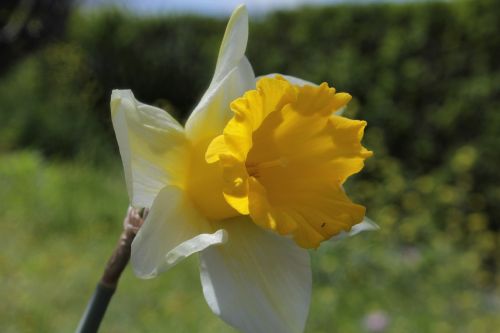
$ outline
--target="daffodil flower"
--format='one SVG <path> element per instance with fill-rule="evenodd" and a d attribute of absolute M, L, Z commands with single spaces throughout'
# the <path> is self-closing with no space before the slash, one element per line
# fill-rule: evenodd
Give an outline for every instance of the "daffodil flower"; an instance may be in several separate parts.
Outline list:
<path fill-rule="evenodd" d="M 350 95 L 337 92 L 324 83 L 319 86 L 290 76 L 270 75 L 256 79 L 245 53 L 248 36 L 248 15 L 245 7 L 240 5 L 231 16 L 221 45 L 214 75 L 209 87 L 183 127 L 164 110 L 138 102 L 129 90 L 114 90 L 111 99 L 112 119 L 121 154 L 129 197 L 133 206 L 151 208 L 132 245 L 131 262 L 136 275 L 142 278 L 153 278 L 193 254 L 199 253 L 201 281 L 205 298 L 211 310 L 229 324 L 244 332 L 303 332 L 307 318 L 311 292 L 311 271 L 308 250 L 335 236 L 373 228 L 373 224 L 364 220 L 365 208 L 350 201 L 342 186 L 349 176 L 361 170 L 365 159 L 372 154 L 360 144 L 366 122 L 344 118 L 338 114 L 350 100 Z"/>

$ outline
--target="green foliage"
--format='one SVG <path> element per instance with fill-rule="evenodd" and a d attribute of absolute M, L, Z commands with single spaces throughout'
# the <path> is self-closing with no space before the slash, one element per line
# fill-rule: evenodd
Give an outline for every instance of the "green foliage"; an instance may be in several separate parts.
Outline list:
<path fill-rule="evenodd" d="M 82 47 L 85 51 L 92 70 L 100 86 L 100 96 L 105 102 L 99 106 L 105 106 L 109 101 L 109 96 L 112 89 L 132 89 L 138 99 L 150 102 L 166 99 L 182 111 L 181 117 L 190 109 L 208 85 L 216 59 L 217 48 L 222 36 L 225 22 L 213 19 L 194 17 L 173 17 L 141 18 L 118 12 L 106 12 L 95 16 L 75 16 L 68 40 Z M 102 107 L 100 118 L 108 118 L 108 107 Z"/>
<path fill-rule="evenodd" d="M 96 91 L 97 84 L 90 72 L 81 47 L 68 43 L 60 43 L 47 48 L 36 57 L 24 62 L 6 78 L 0 82 L 0 94 L 1 106 L 0 121 L 1 125 L 0 140 L 0 149 L 5 150 L 27 147 L 39 149 L 46 154 L 62 157 L 72 157 L 82 155 L 100 156 L 112 151 L 114 144 L 106 134 L 106 130 L 111 124 L 110 120 L 104 124 L 96 118 L 93 111 L 97 104 Z"/>
<path fill-rule="evenodd" d="M 500 188 L 497 167 L 500 160 L 500 32 L 500 1 L 478 0 L 447 3 L 344 5 L 279 12 L 251 23 L 248 55 L 257 75 L 278 72 L 294 75 L 315 82 L 326 81 L 354 96 L 346 116 L 369 120 L 364 142 L 376 155 L 367 161 L 365 171 L 347 183 L 347 189 L 356 201 L 368 206 L 368 215 L 381 225 L 381 231 L 323 247 L 313 253 L 315 288 L 308 332 L 363 332 L 363 318 L 374 311 L 384 311 L 390 318 L 388 332 L 493 332 L 499 325 L 498 262 Z M 225 20 L 178 16 L 148 18 L 110 11 L 101 13 L 73 15 L 65 38 L 27 58 L 0 80 L 0 219 L 9 238 L 0 245 L 2 277 L 6 281 L 0 288 L 0 322 L 10 323 L 4 331 L 72 331 L 117 235 L 127 202 L 125 187 L 119 172 L 117 149 L 109 116 L 109 97 L 112 89 L 131 88 L 140 101 L 165 107 L 180 119 L 185 118 L 208 85 L 225 25 Z M 231 330 L 210 314 L 199 289 L 193 261 L 156 280 L 142 283 L 127 273 L 106 320 L 104 331 L 222 332 Z M 46 304 L 48 294 L 53 295 L 58 315 Z M 8 153 L 26 147 L 40 152 Z M 54 164 L 47 162 L 56 156 L 60 161 Z"/>
<path fill-rule="evenodd" d="M 2 332 L 70 332 L 76 329 L 80 317 L 120 233 L 128 201 L 120 165 L 96 169 L 75 162 L 59 164 L 49 163 L 38 154 L 30 152 L 18 153 L 0 156 L 0 215 L 4 238 L 0 245 L 0 273 L 2 280 L 0 287 L 0 327 Z M 136 279 L 129 269 L 125 272 L 102 327 L 103 332 L 161 331 L 182 332 L 229 332 L 221 321 L 211 314 L 203 299 L 194 261 L 190 260 L 163 279 L 144 281 Z"/>
<path fill-rule="evenodd" d="M 446 223 L 447 229 L 442 231 L 425 205 L 436 205 L 436 199 L 447 202 L 455 200 L 453 189 L 439 189 L 436 178 L 428 177 L 405 183 L 396 164 L 387 159 L 380 173 L 381 183 L 358 181 L 350 192 L 365 193 L 366 197 L 380 197 L 370 212 L 383 228 L 378 232 L 371 232 L 333 243 L 324 243 L 319 250 L 312 252 L 314 279 L 312 306 L 306 332 L 363 332 L 366 315 L 381 311 L 389 317 L 387 332 L 493 332 L 500 324 L 498 316 L 498 291 L 489 284 L 492 272 L 482 265 L 481 258 L 493 248 L 496 235 L 485 228 L 484 215 L 467 216 L 468 228 L 463 230 L 453 223 L 453 210 Z M 120 164 L 97 169 L 74 162 L 50 163 L 31 151 L 0 156 L 0 218 L 5 236 L 0 245 L 0 273 L 2 277 L 0 288 L 0 318 L 2 332 L 66 332 L 74 330 L 120 232 L 127 204 L 127 197 Z M 135 278 L 129 268 L 125 273 L 104 321 L 102 331 L 107 332 L 235 332 L 211 313 L 203 298 L 199 281 L 195 256 L 156 279 L 146 281 Z M 459 241 L 465 233 L 472 235 L 466 244 Z M 402 197 L 402 205 L 397 204 L 397 197 Z"/>

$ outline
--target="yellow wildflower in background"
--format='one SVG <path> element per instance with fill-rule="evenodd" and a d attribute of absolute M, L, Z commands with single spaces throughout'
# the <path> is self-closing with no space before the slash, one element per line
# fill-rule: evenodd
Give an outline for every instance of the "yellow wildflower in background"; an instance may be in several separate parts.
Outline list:
<path fill-rule="evenodd" d="M 325 83 L 318 86 L 290 76 L 271 75 L 256 80 L 252 67 L 244 55 L 248 37 L 248 13 L 242 5 L 233 13 L 225 33 L 212 82 L 184 127 L 163 110 L 138 102 L 129 90 L 114 90 L 111 99 L 112 118 L 122 158 L 129 197 L 133 206 L 150 208 L 150 212 L 132 245 L 132 264 L 136 275 L 142 278 L 152 278 L 194 253 L 200 253 L 200 271 L 204 295 L 212 311 L 233 326 L 244 332 L 302 332 L 307 318 L 311 291 L 311 270 L 307 248 L 317 248 L 321 242 L 344 232 L 354 233 L 375 227 L 368 221 L 363 222 L 365 208 L 350 201 L 341 186 L 349 176 L 361 170 L 365 159 L 371 155 L 360 143 L 366 122 L 346 119 L 337 114 L 350 100 L 350 95 L 336 92 Z"/>

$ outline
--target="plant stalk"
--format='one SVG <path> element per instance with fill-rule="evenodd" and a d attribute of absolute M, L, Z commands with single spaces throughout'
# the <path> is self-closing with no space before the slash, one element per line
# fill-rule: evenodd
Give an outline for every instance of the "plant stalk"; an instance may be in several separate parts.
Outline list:
<path fill-rule="evenodd" d="M 130 258 L 132 242 L 141 225 L 143 224 L 147 211 L 143 210 L 139 211 L 133 208 L 129 208 L 123 224 L 124 228 L 121 234 L 118 242 L 110 258 L 107 263 L 102 276 L 89 302 L 76 331 L 78 333 L 96 333 L 98 330 L 113 295 L 117 287 L 121 275 L 128 263 Z"/>

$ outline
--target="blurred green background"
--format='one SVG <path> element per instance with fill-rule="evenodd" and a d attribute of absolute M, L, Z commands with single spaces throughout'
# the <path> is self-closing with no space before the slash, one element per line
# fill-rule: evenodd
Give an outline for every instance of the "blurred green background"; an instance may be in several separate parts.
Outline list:
<path fill-rule="evenodd" d="M 354 200 L 368 206 L 368 215 L 380 225 L 382 230 L 327 244 L 313 252 L 314 295 L 306 332 L 496 332 L 500 326 L 499 260 L 500 140 L 500 0 L 322 6 L 277 12 L 251 20 L 248 55 L 257 75 L 280 71 L 315 82 L 325 81 L 354 96 L 346 116 L 369 121 L 364 144 L 375 153 L 362 173 L 348 181 L 347 188 Z M 109 114 L 109 97 L 113 88 L 131 88 L 139 100 L 165 108 L 179 119 L 185 119 L 208 85 L 227 18 L 210 18 L 191 15 L 136 15 L 117 10 L 80 11 L 66 1 L 4 1 L 0 8 L 0 213 L 3 239 L 0 243 L 0 332 L 73 332 L 119 234 L 128 203 L 124 179 Z M 198 277 L 197 258 L 191 258 L 160 278 L 146 281 L 139 280 L 127 269 L 104 321 L 101 332 L 235 332 L 213 315 L 204 301 Z"/>

